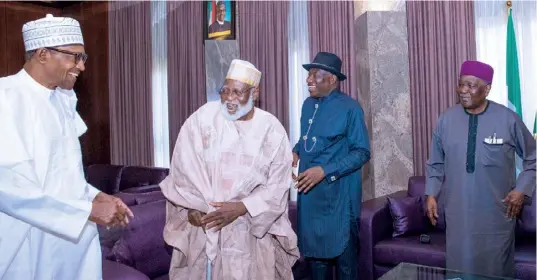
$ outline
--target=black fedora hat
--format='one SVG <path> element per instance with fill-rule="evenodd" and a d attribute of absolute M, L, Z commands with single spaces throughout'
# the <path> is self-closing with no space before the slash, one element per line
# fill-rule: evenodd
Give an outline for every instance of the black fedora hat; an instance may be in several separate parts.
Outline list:
<path fill-rule="evenodd" d="M 327 71 L 337 76 L 340 81 L 344 81 L 347 77 L 341 73 L 342 62 L 340 58 L 336 55 L 332 53 L 326 52 L 319 52 L 315 57 L 312 63 L 303 65 L 303 68 L 309 71 L 309 70 L 313 68 L 322 69 Z"/>

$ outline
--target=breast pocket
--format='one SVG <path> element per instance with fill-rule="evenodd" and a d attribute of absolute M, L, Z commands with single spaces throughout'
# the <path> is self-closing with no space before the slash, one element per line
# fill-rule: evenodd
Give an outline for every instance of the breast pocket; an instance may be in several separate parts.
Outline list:
<path fill-rule="evenodd" d="M 510 146 L 506 143 L 500 144 L 495 144 L 483 143 L 483 148 L 481 152 L 481 163 L 485 166 L 501 167 L 510 162 L 508 160 L 514 160 L 512 155 L 512 150 Z"/>

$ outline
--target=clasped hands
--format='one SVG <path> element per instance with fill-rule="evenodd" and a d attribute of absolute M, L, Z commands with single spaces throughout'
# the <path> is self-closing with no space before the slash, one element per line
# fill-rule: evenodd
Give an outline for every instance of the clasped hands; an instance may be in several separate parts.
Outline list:
<path fill-rule="evenodd" d="M 212 202 L 208 204 L 218 209 L 214 211 L 207 214 L 197 210 L 191 209 L 188 210 L 188 220 L 190 224 L 196 227 L 202 227 L 204 231 L 209 229 L 214 228 L 214 231 L 218 231 L 229 224 L 236 220 L 237 218 L 246 214 L 247 210 L 245 206 L 242 202 Z"/>
<path fill-rule="evenodd" d="M 323 168 L 319 166 L 317 166 L 308 169 L 302 173 L 300 173 L 297 177 L 293 172 L 292 176 L 293 180 L 296 184 L 295 188 L 297 188 L 299 192 L 307 193 L 321 181 L 325 178 L 325 174 Z M 292 166 L 293 168 L 297 167 L 298 160 L 299 158 L 297 154 L 293 152 L 293 159 Z"/>
<path fill-rule="evenodd" d="M 92 202 L 92 207 L 90 215 L 89 220 L 101 225 L 104 225 L 108 227 L 115 226 L 127 226 L 130 221 L 134 216 L 131 210 L 124 204 L 122 200 L 116 197 L 100 192 L 95 197 Z"/>

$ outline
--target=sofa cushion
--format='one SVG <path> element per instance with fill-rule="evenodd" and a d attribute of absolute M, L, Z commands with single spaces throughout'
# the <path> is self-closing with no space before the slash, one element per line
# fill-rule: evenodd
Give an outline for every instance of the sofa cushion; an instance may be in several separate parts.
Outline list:
<path fill-rule="evenodd" d="M 158 185 L 161 181 L 165 179 L 169 172 L 169 169 L 165 168 L 150 167 L 132 166 L 127 166 L 122 170 L 121 175 L 121 179 L 119 187 L 119 190 L 123 190 L 131 188 L 148 186 L 153 185 Z"/>
<path fill-rule="evenodd" d="M 166 216 L 166 200 L 159 200 L 131 207 L 134 217 L 125 230 L 122 237 L 117 241 L 107 258 L 107 259 L 115 261 L 131 266 L 145 274 L 151 278 L 159 277 L 168 273 L 171 259 L 170 251 L 163 238 L 163 232 Z"/>
<path fill-rule="evenodd" d="M 388 197 L 388 206 L 392 218 L 394 230 L 392 234 L 393 237 L 423 233 L 427 231 L 427 226 L 423 209 L 422 199 L 420 195 L 416 197 Z"/>
<path fill-rule="evenodd" d="M 524 236 L 531 237 L 535 238 L 536 232 L 536 204 L 535 189 L 534 191 L 531 200 L 529 200 L 530 204 L 523 207 L 519 218 L 517 221 L 517 233 Z"/>
<path fill-rule="evenodd" d="M 88 167 L 86 171 L 86 178 L 87 182 L 99 190 L 108 194 L 113 194 L 119 191 L 121 175 L 124 166 L 119 165 L 99 164 L 93 164 Z"/>
<path fill-rule="evenodd" d="M 421 196 L 422 200 L 423 209 L 424 213 L 427 213 L 426 200 L 425 190 L 426 180 L 425 176 L 413 176 L 409 178 L 408 185 L 408 189 L 407 194 L 411 197 L 416 197 Z M 432 226 L 427 218 L 427 223 L 432 231 L 445 232 L 445 228 L 446 228 L 445 224 L 444 199 L 441 192 L 437 198 L 438 215 L 439 215 L 436 226 Z"/>
<path fill-rule="evenodd" d="M 156 191 L 140 193 L 131 193 L 119 192 L 114 195 L 119 198 L 128 206 L 138 205 L 159 200 L 164 200 L 165 196 L 163 195 L 162 191 L 158 190 Z"/>
<path fill-rule="evenodd" d="M 160 200 L 164 200 L 166 199 L 162 191 L 152 191 L 154 192 L 142 193 L 141 193 L 135 197 L 136 203 L 138 205 Z"/>
<path fill-rule="evenodd" d="M 419 240 L 419 235 L 405 236 L 388 239 L 378 242 L 374 247 L 374 251 L 373 256 L 375 263 L 390 266 L 394 266 L 402 262 L 412 263 L 416 263 L 428 266 L 441 267 L 445 267 L 445 252 L 446 248 L 445 244 L 445 234 L 440 232 L 433 232 L 428 234 L 431 238 L 431 244 L 421 244 Z"/>
<path fill-rule="evenodd" d="M 107 260 L 103 260 L 102 265 L 103 280 L 151 280 L 147 276 L 131 267 L 115 262 Z"/>
<path fill-rule="evenodd" d="M 518 263 L 529 263 L 534 265 L 534 268 L 537 260 L 536 255 L 536 246 L 535 241 L 524 239 L 517 238 L 515 241 L 515 262 Z"/>
<path fill-rule="evenodd" d="M 120 227 L 108 227 L 101 225 L 97 225 L 101 247 L 104 255 L 106 256 L 123 234 L 124 230 L 124 228 Z M 105 254 L 105 248 L 107 252 Z"/>
<path fill-rule="evenodd" d="M 157 184 L 153 184 L 155 185 L 149 185 L 145 186 L 135 187 L 124 189 L 123 188 L 122 192 L 129 193 L 141 193 L 157 191 L 161 191 L 161 189 L 159 185 Z"/>
<path fill-rule="evenodd" d="M 531 264 L 532 263 L 521 262 L 523 263 L 515 263 L 516 276 L 516 279 L 529 280 L 535 280 L 536 278 L 536 267 L 535 263 Z"/>
<path fill-rule="evenodd" d="M 131 206 L 136 205 L 136 196 L 130 193 L 119 192 L 113 195 L 121 199 L 127 206 Z"/>
<path fill-rule="evenodd" d="M 521 238 L 517 237 L 515 247 L 515 259 L 516 277 L 517 279 L 532 280 L 536 280 L 536 262 L 537 260 L 536 255 L 536 251 L 535 238 Z"/>
<path fill-rule="evenodd" d="M 118 241 L 123 235 L 125 229 L 121 227 L 113 227 L 107 228 L 106 226 L 98 225 L 99 236 L 102 249 L 103 256 L 108 256 L 111 250 Z M 132 207 L 138 205 L 147 203 L 159 200 L 164 200 L 165 198 L 162 192 L 156 191 L 157 192 L 143 193 L 133 193 L 135 194 L 119 192 L 113 196 L 119 197 L 127 206 Z"/>

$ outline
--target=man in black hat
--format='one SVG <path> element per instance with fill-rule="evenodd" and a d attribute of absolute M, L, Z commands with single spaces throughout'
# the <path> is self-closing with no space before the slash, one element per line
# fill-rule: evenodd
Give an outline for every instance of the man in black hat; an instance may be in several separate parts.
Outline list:
<path fill-rule="evenodd" d="M 300 160 L 298 176 L 294 177 L 298 191 L 298 244 L 300 252 L 311 261 L 313 279 L 326 279 L 328 264 L 336 264 L 338 279 L 357 279 L 358 245 L 358 220 L 360 216 L 362 191 L 361 180 L 361 168 L 370 158 L 369 139 L 362 109 L 358 102 L 339 90 L 340 82 L 345 80 L 346 76 L 341 73 L 341 59 L 333 53 L 319 52 L 312 63 L 303 65 L 308 72 L 307 82 L 310 95 L 303 104 L 301 119 L 301 137 L 293 150 L 293 167 Z"/>

